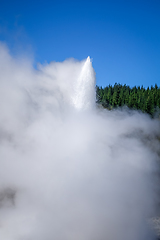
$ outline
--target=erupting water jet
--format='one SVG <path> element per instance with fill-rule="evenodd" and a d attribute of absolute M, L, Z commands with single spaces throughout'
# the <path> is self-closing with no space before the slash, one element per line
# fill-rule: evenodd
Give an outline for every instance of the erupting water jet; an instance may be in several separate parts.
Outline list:
<path fill-rule="evenodd" d="M 73 103 L 76 109 L 80 110 L 91 109 L 95 106 L 95 74 L 90 57 L 88 56 L 82 67 L 82 69 L 80 75 L 75 83 L 75 91 L 72 101 L 73 99 Z"/>

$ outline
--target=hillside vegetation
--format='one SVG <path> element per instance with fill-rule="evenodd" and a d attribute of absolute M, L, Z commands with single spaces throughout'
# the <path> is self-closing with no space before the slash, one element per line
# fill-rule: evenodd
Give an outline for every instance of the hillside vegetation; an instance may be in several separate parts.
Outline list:
<path fill-rule="evenodd" d="M 97 86 L 96 87 L 97 104 L 98 103 L 102 104 L 102 106 L 108 109 L 112 109 L 118 107 L 127 106 L 131 109 L 137 109 L 147 113 L 151 115 L 152 117 L 156 115 L 160 117 L 160 87 L 158 87 L 156 83 L 154 87 L 152 85 L 149 89 L 149 86 L 146 90 L 143 86 L 141 87 L 136 87 L 131 88 L 128 86 L 115 83 L 114 87 L 110 85 L 104 88 Z"/>

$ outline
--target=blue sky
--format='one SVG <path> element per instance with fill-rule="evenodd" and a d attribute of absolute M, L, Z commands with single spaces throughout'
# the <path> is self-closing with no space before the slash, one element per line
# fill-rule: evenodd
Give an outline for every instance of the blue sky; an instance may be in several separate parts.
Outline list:
<path fill-rule="evenodd" d="M 58 0 L 60 1 L 48 0 L 38 1 L 34 0 L 30 1 L 23 0 L 5 1 L 0 0 L 0 41 L 6 42 L 10 49 L 13 55 L 22 54 L 28 55 L 34 59 L 34 65 L 38 62 L 62 61 L 71 57 L 81 60 L 90 56 L 93 60 L 93 65 L 96 72 L 97 81 L 97 85 L 104 86 L 115 83 L 115 82 L 132 86 L 150 86 L 156 83 L 160 86 L 160 0 L 152 0 L 148 1 L 136 0 L 115 0 L 109 1 L 95 0 L 68 1 Z"/>

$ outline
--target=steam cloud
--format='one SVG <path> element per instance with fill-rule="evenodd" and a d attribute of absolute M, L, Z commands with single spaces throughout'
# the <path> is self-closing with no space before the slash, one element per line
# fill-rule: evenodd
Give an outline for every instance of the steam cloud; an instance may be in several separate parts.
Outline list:
<path fill-rule="evenodd" d="M 29 61 L 24 59 L 13 58 L 5 45 L 1 43 L 0 48 L 0 161 L 0 239 L 7 240 L 132 240 L 151 240 L 155 238 L 149 227 L 147 219 L 156 214 L 158 184 L 157 169 L 159 158 L 159 144 L 158 140 L 159 130 L 159 121 L 151 119 L 146 115 L 136 111 L 121 110 L 109 111 L 96 107 L 95 102 L 95 74 L 89 57 L 83 61 L 67 60 L 61 63 L 57 62 L 39 66 L 38 70 L 34 69 Z"/>

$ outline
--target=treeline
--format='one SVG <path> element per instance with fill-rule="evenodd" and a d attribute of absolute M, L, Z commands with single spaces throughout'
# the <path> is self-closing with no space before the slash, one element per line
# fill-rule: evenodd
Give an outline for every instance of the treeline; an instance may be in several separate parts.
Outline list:
<path fill-rule="evenodd" d="M 103 107 L 110 109 L 117 107 L 127 106 L 131 109 L 137 109 L 147 113 L 153 116 L 157 113 L 159 116 L 160 114 L 160 87 L 158 87 L 156 83 L 154 87 L 149 88 L 149 86 L 146 90 L 143 86 L 141 87 L 136 87 L 131 88 L 128 86 L 115 83 L 114 87 L 110 85 L 104 88 L 96 86 L 96 90 L 97 102 L 101 104 L 102 104 Z"/>

